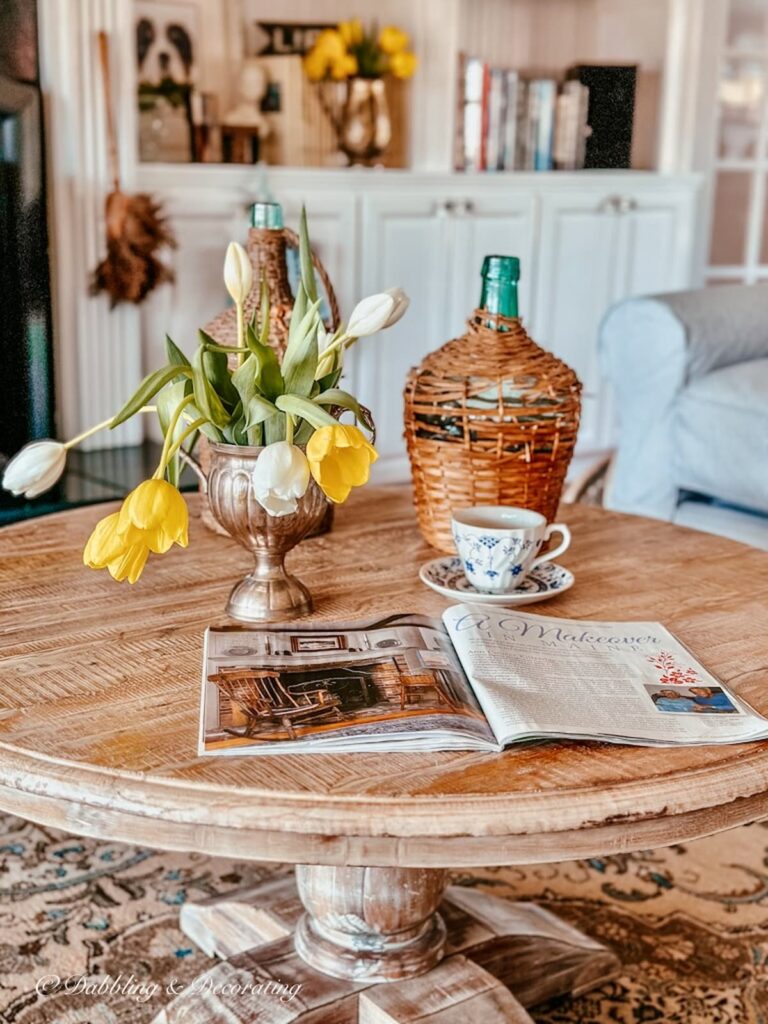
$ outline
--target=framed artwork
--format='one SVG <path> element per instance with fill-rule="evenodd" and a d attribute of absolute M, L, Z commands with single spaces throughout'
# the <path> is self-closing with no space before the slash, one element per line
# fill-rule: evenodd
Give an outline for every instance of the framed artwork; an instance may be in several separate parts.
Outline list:
<path fill-rule="evenodd" d="M 135 0 L 136 55 L 139 82 L 156 85 L 169 80 L 178 85 L 190 85 L 196 78 L 198 55 L 199 25 L 199 11 L 196 3 L 182 0 Z"/>
<path fill-rule="evenodd" d="M 329 634 L 316 636 L 306 635 L 291 635 L 291 648 L 294 653 L 313 653 L 331 651 L 342 651 L 347 649 L 347 637 L 343 634 Z"/>

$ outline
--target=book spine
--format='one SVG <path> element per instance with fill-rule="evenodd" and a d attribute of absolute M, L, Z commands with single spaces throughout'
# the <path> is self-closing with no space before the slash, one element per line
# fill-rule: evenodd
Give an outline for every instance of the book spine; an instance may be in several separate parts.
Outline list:
<path fill-rule="evenodd" d="M 488 63 L 482 63 L 481 123 L 481 137 L 479 170 L 485 171 L 488 165 L 487 160 L 488 130 L 489 126 L 489 105 L 490 83 L 490 69 Z"/>
<path fill-rule="evenodd" d="M 556 97 L 556 83 L 552 80 L 546 80 L 542 79 L 535 82 L 538 99 L 538 117 L 535 136 L 534 169 L 538 171 L 551 170 L 553 165 L 552 161 L 555 105 Z"/>
<path fill-rule="evenodd" d="M 464 115 L 467 56 L 463 52 L 458 54 L 455 106 L 455 122 L 453 156 L 453 165 L 455 170 L 460 171 L 466 170 L 465 119 Z"/>
<path fill-rule="evenodd" d="M 506 72 L 505 112 L 504 117 L 504 142 L 502 160 L 502 169 L 509 171 L 514 170 L 517 165 L 517 131 L 519 116 L 519 81 L 517 71 L 510 70 Z"/>
<path fill-rule="evenodd" d="M 482 62 L 470 58 L 466 63 L 464 79 L 463 120 L 463 166 L 466 171 L 477 171 L 481 169 L 482 149 L 482 104 L 484 71 Z"/>
<path fill-rule="evenodd" d="M 504 72 L 500 69 L 491 69 L 489 75 L 488 122 L 486 152 L 486 170 L 495 171 L 499 169 L 502 139 Z"/>

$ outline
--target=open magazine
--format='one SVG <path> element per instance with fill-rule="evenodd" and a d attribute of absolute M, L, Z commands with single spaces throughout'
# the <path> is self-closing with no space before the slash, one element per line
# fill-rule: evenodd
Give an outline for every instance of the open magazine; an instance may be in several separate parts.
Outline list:
<path fill-rule="evenodd" d="M 379 750 L 499 750 L 516 742 L 557 737 L 653 745 L 733 743 L 768 737 L 768 721 L 725 688 L 660 623 L 576 621 L 462 604 L 447 608 L 440 621 L 417 615 L 395 615 L 371 622 L 301 625 L 259 629 L 210 629 L 206 632 L 199 754 L 226 755 Z"/>

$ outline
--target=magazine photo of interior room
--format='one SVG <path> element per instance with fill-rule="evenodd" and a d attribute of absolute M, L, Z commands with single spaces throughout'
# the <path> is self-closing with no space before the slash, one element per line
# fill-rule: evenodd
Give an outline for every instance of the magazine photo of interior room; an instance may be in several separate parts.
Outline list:
<path fill-rule="evenodd" d="M 205 748 L 217 749 L 235 746 L 241 741 L 287 741 L 330 732 L 347 733 L 349 729 L 362 726 L 372 735 L 393 730 L 406 733 L 412 720 L 427 716 L 437 724 L 443 715 L 482 719 L 449 641 L 438 627 L 417 616 L 394 616 L 384 622 L 368 624 L 365 628 L 304 632 L 296 630 L 209 634 L 206 679 L 212 699 L 205 702 Z"/>

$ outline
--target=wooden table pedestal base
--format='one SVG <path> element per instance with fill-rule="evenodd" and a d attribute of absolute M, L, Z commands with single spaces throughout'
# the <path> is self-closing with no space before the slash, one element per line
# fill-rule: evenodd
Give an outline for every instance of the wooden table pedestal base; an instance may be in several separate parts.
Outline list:
<path fill-rule="evenodd" d="M 155 1024 L 200 1024 L 214 1020 L 278 1024 L 451 1024 L 476 1020 L 488 1024 L 531 1022 L 526 1008 L 569 993 L 579 994 L 618 974 L 618 959 L 603 946 L 534 904 L 514 903 L 468 887 L 446 886 L 446 872 L 432 869 L 299 866 L 295 875 L 272 879 L 255 888 L 182 907 L 181 929 L 206 952 L 222 959 L 158 1015 Z"/>

